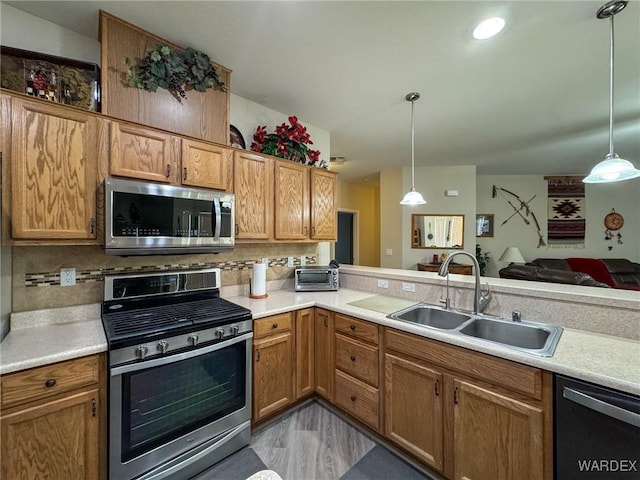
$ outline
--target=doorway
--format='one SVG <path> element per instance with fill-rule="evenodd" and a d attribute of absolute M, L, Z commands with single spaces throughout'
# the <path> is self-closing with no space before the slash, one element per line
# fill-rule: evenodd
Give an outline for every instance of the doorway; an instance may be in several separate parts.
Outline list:
<path fill-rule="evenodd" d="M 358 217 L 359 215 L 357 211 L 343 210 L 338 210 L 338 237 L 335 245 L 334 258 L 341 264 L 345 264 L 358 265 L 358 250 L 357 246 L 358 236 Z"/>

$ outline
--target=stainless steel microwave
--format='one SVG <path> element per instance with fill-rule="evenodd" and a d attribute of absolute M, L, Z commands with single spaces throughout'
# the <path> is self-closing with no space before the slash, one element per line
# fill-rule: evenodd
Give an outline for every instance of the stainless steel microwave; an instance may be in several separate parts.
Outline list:
<path fill-rule="evenodd" d="M 310 266 L 295 269 L 295 291 L 336 291 L 339 287 L 339 275 L 338 268 L 323 266 Z"/>
<path fill-rule="evenodd" d="M 105 253 L 111 255 L 140 255 L 198 253 L 213 253 L 233 248 L 235 241 L 235 230 L 234 195 L 229 193 L 203 189 L 181 187 L 115 178 L 107 178 L 105 182 Z"/>

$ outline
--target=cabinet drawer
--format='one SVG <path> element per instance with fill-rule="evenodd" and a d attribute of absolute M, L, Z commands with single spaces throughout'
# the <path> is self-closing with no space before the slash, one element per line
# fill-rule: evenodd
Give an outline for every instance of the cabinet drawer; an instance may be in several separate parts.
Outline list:
<path fill-rule="evenodd" d="M 258 339 L 267 336 L 291 330 L 292 324 L 292 315 L 290 312 L 284 314 L 276 315 L 260 319 L 254 321 L 254 338 Z"/>
<path fill-rule="evenodd" d="M 385 333 L 385 343 L 387 349 L 413 356 L 474 377 L 538 399 L 542 399 L 542 371 L 539 369 L 446 344 L 433 340 L 414 335 L 387 329 Z"/>
<path fill-rule="evenodd" d="M 89 356 L 9 374 L 0 377 L 1 387 L 1 402 L 2 408 L 39 399 L 88 385 L 97 383 L 99 378 L 98 355 Z"/>
<path fill-rule="evenodd" d="M 379 390 L 337 370 L 335 371 L 335 403 L 346 411 L 350 413 L 376 429 L 379 429 Z"/>
<path fill-rule="evenodd" d="M 379 385 L 379 349 L 348 338 L 340 334 L 336 334 L 336 341 L 335 346 L 336 350 L 336 368 L 339 368 L 345 372 L 376 387 Z"/>
<path fill-rule="evenodd" d="M 343 315 L 339 314 L 335 314 L 335 330 L 340 332 L 346 335 L 370 342 L 377 345 L 378 343 L 378 325 Z"/>

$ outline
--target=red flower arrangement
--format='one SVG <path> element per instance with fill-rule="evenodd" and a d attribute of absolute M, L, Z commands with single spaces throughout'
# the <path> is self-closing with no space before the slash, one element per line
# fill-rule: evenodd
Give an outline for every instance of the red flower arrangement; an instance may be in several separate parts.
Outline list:
<path fill-rule="evenodd" d="M 299 123 L 296 116 L 291 116 L 288 118 L 290 125 L 283 123 L 275 128 L 275 133 L 267 133 L 266 126 L 258 126 L 253 136 L 253 141 L 250 148 L 254 151 L 292 160 L 297 162 L 322 168 L 328 168 L 327 163 L 319 158 L 321 151 L 309 149 L 308 145 L 313 144 L 307 131 L 306 127 Z"/>

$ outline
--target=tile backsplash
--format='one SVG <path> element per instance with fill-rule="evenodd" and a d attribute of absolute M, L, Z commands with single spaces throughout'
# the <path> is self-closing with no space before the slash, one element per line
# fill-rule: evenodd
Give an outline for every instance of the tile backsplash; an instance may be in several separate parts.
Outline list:
<path fill-rule="evenodd" d="M 239 244 L 232 251 L 215 254 L 204 254 L 161 256 L 133 256 L 129 257 L 107 256 L 101 247 L 60 246 L 56 247 L 13 247 L 13 259 L 12 310 L 16 312 L 94 303 L 103 301 L 104 274 L 116 274 L 166 271 L 203 268 L 221 268 L 223 286 L 248 284 L 253 263 L 266 257 L 270 260 L 266 280 L 278 280 L 292 277 L 294 268 L 300 265 L 303 256 L 308 264 L 317 264 L 318 244 Z M 61 287 L 59 269 L 68 267 L 76 269 L 76 285 Z M 294 257 L 294 267 L 288 267 L 288 257 Z"/>

